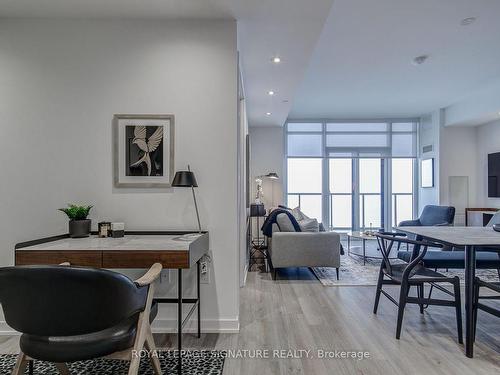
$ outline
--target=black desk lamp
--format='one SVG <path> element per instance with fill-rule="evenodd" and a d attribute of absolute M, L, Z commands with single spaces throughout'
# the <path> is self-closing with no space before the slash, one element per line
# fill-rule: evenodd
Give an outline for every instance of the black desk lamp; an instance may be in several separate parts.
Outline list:
<path fill-rule="evenodd" d="M 201 227 L 199 215 L 196 198 L 194 187 L 198 187 L 198 185 L 194 173 L 190 171 L 190 167 L 188 164 L 188 171 L 177 171 L 172 182 L 172 187 L 191 187 L 193 196 L 196 213 L 197 216 L 198 228 L 199 233 L 201 233 Z"/>

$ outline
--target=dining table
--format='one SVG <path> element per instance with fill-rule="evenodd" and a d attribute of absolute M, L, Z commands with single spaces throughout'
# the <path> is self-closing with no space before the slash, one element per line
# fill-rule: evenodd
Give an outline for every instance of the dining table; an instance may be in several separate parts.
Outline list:
<path fill-rule="evenodd" d="M 473 304 L 474 306 L 475 290 L 474 285 L 476 265 L 476 249 L 486 247 L 495 251 L 500 251 L 500 232 L 494 231 L 492 227 L 471 227 L 449 226 L 410 226 L 406 227 L 396 227 L 396 231 L 418 236 L 416 238 L 430 240 L 442 244 L 464 249 L 465 264 L 465 353 L 467 357 L 472 358 L 474 347 L 474 335 L 473 331 L 474 323 Z"/>

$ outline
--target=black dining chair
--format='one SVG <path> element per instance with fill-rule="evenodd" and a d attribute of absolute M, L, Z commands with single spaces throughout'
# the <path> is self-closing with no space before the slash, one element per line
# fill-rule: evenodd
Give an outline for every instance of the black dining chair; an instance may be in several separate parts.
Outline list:
<path fill-rule="evenodd" d="M 146 274 L 134 282 L 124 275 L 107 270 L 63 265 L 57 266 L 24 266 L 0 268 L 0 300 L 7 324 L 22 334 L 20 338 L 20 352 L 12 374 L 23 374 L 29 361 L 40 360 L 54 363 L 61 374 L 70 374 L 66 363 L 103 357 L 114 358 L 130 361 L 128 374 L 137 374 L 140 362 L 138 353 L 145 348 L 151 351 L 156 350 L 150 324 L 157 313 L 157 306 L 153 304 L 154 282 L 159 276 L 162 269 L 161 264 L 157 263 L 152 266 Z M 155 375 L 161 374 L 160 364 L 157 356 L 150 355 Z"/>
<path fill-rule="evenodd" d="M 474 321 L 473 330 L 474 337 L 475 339 L 478 316 L 478 310 L 481 310 L 485 312 L 500 318 L 500 309 L 494 307 L 480 302 L 480 300 L 500 300 L 500 282 L 488 282 L 476 277 L 474 283 L 475 297 L 473 307 L 473 323 Z M 497 294 L 480 295 L 481 288 L 484 288 L 494 292 Z"/>
<path fill-rule="evenodd" d="M 424 314 L 424 305 L 434 305 L 455 307 L 456 311 L 456 319 L 459 343 L 463 343 L 462 332 L 460 288 L 460 281 L 458 277 L 449 277 L 424 267 L 421 262 L 427 252 L 428 247 L 438 247 L 441 245 L 423 241 L 418 241 L 407 238 L 403 233 L 382 232 L 375 233 L 383 258 L 380 268 L 373 311 L 376 315 L 378 307 L 381 293 L 385 296 L 398 307 L 398 312 L 396 334 L 396 339 L 400 339 L 404 311 L 407 304 L 418 304 L 420 308 L 420 313 Z M 402 244 L 406 244 L 412 247 L 414 255 L 410 263 L 391 263 L 389 255 L 394 245 L 398 246 Z M 425 284 L 429 284 L 440 289 L 447 294 L 452 296 L 454 300 L 449 300 L 424 297 L 424 288 Z M 400 285 L 398 302 L 387 292 L 383 289 L 383 285 Z M 453 288 L 453 293 L 438 284 L 445 283 L 451 284 Z M 409 296 L 411 286 L 415 286 L 417 290 L 417 297 Z"/>

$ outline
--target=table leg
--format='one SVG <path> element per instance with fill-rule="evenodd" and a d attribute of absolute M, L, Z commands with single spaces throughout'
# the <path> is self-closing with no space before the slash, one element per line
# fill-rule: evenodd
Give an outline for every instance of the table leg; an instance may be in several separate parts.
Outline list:
<path fill-rule="evenodd" d="M 201 314 L 200 287 L 200 261 L 198 261 L 197 264 L 197 301 L 198 299 L 197 314 L 198 318 L 197 325 L 197 337 L 200 338 L 201 336 Z"/>
<path fill-rule="evenodd" d="M 362 239 L 363 255 L 363 265 L 367 264 L 366 263 L 366 240 L 364 239 Z"/>
<path fill-rule="evenodd" d="M 472 332 L 474 323 L 473 320 L 474 287 L 475 271 L 476 264 L 475 255 L 475 250 L 473 246 L 465 246 L 465 308 L 466 316 L 465 349 L 467 357 L 472 358 L 473 356 L 473 352 L 474 336 Z"/>
<path fill-rule="evenodd" d="M 182 269 L 179 268 L 178 271 L 178 332 L 178 338 L 177 342 L 178 350 L 178 374 L 182 374 Z"/>

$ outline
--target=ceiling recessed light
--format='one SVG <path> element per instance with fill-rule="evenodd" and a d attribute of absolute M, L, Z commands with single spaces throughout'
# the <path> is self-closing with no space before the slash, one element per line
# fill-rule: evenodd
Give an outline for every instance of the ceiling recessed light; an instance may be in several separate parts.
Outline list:
<path fill-rule="evenodd" d="M 471 24 L 475 22 L 476 20 L 476 18 L 474 17 L 467 17 L 469 18 L 465 18 L 459 23 L 463 26 L 466 26 Z"/>
<path fill-rule="evenodd" d="M 277 64 L 281 62 L 281 58 L 277 56 L 273 58 L 272 61 L 272 62 Z"/>
<path fill-rule="evenodd" d="M 415 65 L 420 65 L 424 63 L 430 57 L 427 55 L 422 55 L 415 57 L 412 62 Z"/>
<path fill-rule="evenodd" d="M 266 112 L 266 116 L 270 116 L 272 113 L 270 112 Z"/>
<path fill-rule="evenodd" d="M 271 90 L 269 92 L 268 90 L 268 95 L 272 96 L 273 94 L 274 96 L 275 92 Z"/>

